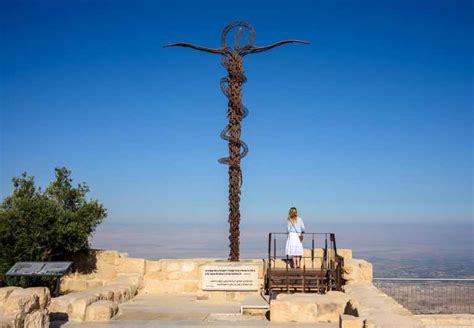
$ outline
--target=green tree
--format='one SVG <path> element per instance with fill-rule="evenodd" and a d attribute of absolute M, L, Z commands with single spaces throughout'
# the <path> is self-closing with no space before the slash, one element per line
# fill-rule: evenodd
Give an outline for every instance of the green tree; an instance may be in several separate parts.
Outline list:
<path fill-rule="evenodd" d="M 28 176 L 25 172 L 19 177 L 13 177 L 13 192 L 5 198 L 0 206 L 0 285 L 19 285 L 26 286 L 44 284 L 46 279 L 20 278 L 7 278 L 4 273 L 17 261 L 41 261 L 70 260 L 75 256 L 90 249 L 89 239 L 97 227 L 107 215 L 107 211 L 98 200 L 87 200 L 86 196 L 89 191 L 87 184 L 79 183 L 75 188 L 72 183 L 71 171 L 63 167 L 55 169 L 55 179 L 44 191 L 35 185 L 34 177 Z"/>

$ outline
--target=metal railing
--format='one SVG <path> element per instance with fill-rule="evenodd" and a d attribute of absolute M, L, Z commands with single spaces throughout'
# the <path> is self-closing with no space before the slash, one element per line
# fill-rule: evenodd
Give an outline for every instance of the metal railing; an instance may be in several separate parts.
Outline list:
<path fill-rule="evenodd" d="M 474 314 L 474 279 L 447 279 L 425 278 L 373 278 L 373 284 L 382 291 L 415 314 Z"/>
<path fill-rule="evenodd" d="M 303 254 L 301 257 L 301 271 L 295 275 L 289 271 L 293 270 L 291 258 L 280 251 L 284 250 L 283 243 L 288 239 L 288 233 L 279 233 L 271 232 L 268 236 L 268 258 L 264 263 L 266 275 L 265 283 L 267 292 L 272 291 L 272 280 L 282 274 L 281 270 L 285 270 L 286 284 L 286 291 L 290 292 L 290 284 L 295 291 L 299 287 L 289 282 L 297 277 L 297 281 L 301 282 L 301 286 L 300 290 L 303 292 L 307 291 L 334 290 L 342 290 L 343 281 L 342 277 L 343 263 L 344 258 L 337 254 L 336 242 L 334 233 L 323 233 L 309 232 L 305 233 L 305 242 L 311 241 L 310 253 Z M 316 280 L 316 287 L 312 288 L 310 283 L 306 285 L 306 277 L 314 283 Z M 317 239 L 322 244 L 320 248 L 315 249 L 315 243 Z M 277 262 L 279 262 L 279 266 L 277 268 Z M 321 290 L 319 287 L 321 283 Z"/>

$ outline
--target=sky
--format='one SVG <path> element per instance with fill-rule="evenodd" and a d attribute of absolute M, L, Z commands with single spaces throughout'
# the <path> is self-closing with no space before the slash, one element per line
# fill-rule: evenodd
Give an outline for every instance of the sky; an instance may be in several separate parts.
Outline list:
<path fill-rule="evenodd" d="M 227 221 L 227 167 L 216 162 L 227 153 L 227 144 L 218 137 L 226 122 L 226 100 L 219 88 L 219 79 L 227 74 L 218 56 L 183 48 L 162 48 L 165 43 L 184 41 L 218 48 L 223 27 L 236 20 L 246 20 L 256 29 L 256 45 L 266 45 L 289 37 L 310 41 L 309 45 L 293 44 L 245 57 L 245 70 L 248 80 L 243 89 L 243 102 L 251 112 L 242 125 L 242 138 L 249 146 L 249 155 L 242 160 L 243 180 L 241 207 L 242 222 L 264 224 L 286 219 L 288 208 L 295 205 L 308 226 L 319 222 L 378 223 L 473 223 L 473 1 L 251 1 L 225 2 L 203 1 L 4 1 L 0 1 L 1 46 L 0 198 L 6 197 L 12 190 L 11 178 L 27 171 L 44 188 L 54 177 L 54 167 L 65 166 L 72 170 L 76 182 L 86 181 L 92 190 L 88 197 L 100 200 L 108 210 L 108 222 L 139 224 L 172 223 L 218 224 Z"/>

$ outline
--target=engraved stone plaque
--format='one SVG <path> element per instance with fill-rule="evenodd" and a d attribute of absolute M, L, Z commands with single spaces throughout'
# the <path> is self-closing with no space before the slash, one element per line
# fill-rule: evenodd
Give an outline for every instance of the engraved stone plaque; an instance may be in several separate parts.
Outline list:
<path fill-rule="evenodd" d="M 209 291 L 258 291 L 258 270 L 256 266 L 240 265 L 205 265 L 202 269 L 202 291 Z"/>

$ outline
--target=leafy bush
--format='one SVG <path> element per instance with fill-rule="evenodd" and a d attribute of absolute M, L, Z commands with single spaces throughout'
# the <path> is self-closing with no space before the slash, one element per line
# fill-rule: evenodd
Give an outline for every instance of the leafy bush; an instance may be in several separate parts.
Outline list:
<path fill-rule="evenodd" d="M 35 185 L 34 178 L 24 173 L 19 177 L 13 177 L 13 192 L 0 204 L 0 286 L 9 285 L 19 285 L 24 286 L 43 285 L 52 279 L 26 278 L 13 278 L 5 276 L 6 271 L 17 261 L 43 261 L 70 260 L 74 256 L 89 250 L 89 239 L 97 227 L 107 215 L 106 210 L 98 200 L 85 200 L 90 188 L 84 183 L 80 183 L 74 188 L 72 184 L 71 171 L 63 167 L 55 169 L 55 180 L 43 191 Z"/>

